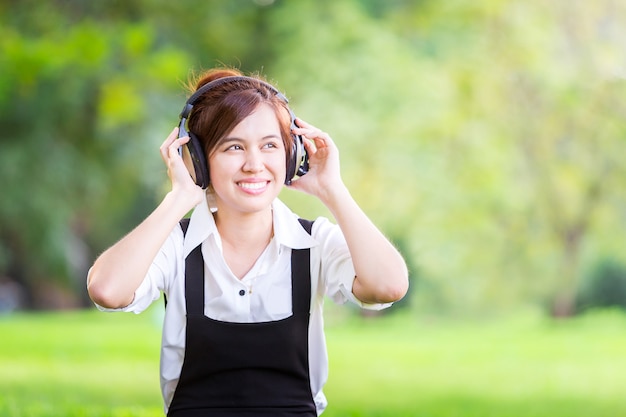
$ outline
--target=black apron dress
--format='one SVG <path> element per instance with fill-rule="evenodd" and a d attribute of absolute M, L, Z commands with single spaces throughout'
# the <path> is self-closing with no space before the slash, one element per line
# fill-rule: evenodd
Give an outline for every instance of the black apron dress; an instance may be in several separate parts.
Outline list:
<path fill-rule="evenodd" d="M 179 381 L 169 408 L 168 417 L 271 417 L 313 417 L 317 415 L 310 385 L 308 351 L 308 336 L 311 287 L 309 249 L 292 250 L 291 264 L 292 276 L 292 316 L 281 320 L 257 323 L 237 323 L 214 320 L 204 315 L 204 265 L 199 245 L 186 259 L 185 291 L 187 314 L 187 319 L 185 356 Z M 309 233 L 311 224 L 300 220 Z M 247 292 L 240 296 L 251 296 Z"/>

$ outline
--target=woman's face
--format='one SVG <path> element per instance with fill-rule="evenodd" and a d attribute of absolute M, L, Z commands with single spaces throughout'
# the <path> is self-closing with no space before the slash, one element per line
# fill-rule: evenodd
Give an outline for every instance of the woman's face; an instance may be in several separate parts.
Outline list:
<path fill-rule="evenodd" d="M 218 211 L 231 210 L 242 213 L 251 213 L 267 209 L 282 189 L 286 173 L 286 153 L 281 134 L 279 123 L 273 108 L 266 104 L 260 104 L 255 111 L 244 119 L 216 145 L 209 158 L 210 179 L 215 195 Z"/>

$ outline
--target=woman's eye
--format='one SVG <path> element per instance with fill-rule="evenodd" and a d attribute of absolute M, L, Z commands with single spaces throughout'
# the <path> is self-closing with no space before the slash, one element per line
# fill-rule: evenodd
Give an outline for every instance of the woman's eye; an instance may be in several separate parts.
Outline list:
<path fill-rule="evenodd" d="M 277 144 L 273 142 L 268 142 L 270 143 L 267 143 L 262 147 L 266 149 L 273 148 L 278 148 Z"/>
<path fill-rule="evenodd" d="M 234 145 L 229 146 L 226 150 L 228 151 L 229 150 L 241 150 L 243 149 L 242 146 L 236 144 Z"/>

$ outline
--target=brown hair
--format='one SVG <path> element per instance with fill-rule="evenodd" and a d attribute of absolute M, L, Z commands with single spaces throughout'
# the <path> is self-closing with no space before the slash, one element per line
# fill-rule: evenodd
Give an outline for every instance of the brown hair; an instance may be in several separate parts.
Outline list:
<path fill-rule="evenodd" d="M 286 102 L 267 86 L 265 81 L 258 76 L 244 78 L 221 84 L 203 93 L 195 102 L 188 120 L 188 128 L 199 140 L 208 159 L 218 143 L 224 137 L 238 124 L 255 110 L 262 103 L 270 105 L 274 110 L 280 126 L 281 135 L 286 151 L 287 161 L 289 161 L 292 155 L 293 138 L 291 134 L 291 118 Z M 224 77 L 243 76 L 241 72 L 235 69 L 227 68 L 214 68 L 203 73 L 196 77 L 190 85 L 195 84 L 195 91 L 210 82 Z"/>

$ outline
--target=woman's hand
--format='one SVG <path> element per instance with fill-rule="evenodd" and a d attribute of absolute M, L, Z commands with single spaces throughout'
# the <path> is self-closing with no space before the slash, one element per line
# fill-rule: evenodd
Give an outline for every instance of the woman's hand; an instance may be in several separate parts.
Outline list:
<path fill-rule="evenodd" d="M 391 243 L 370 220 L 355 201 L 341 179 L 338 149 L 328 134 L 297 118 L 298 128 L 293 130 L 295 134 L 299 134 L 305 136 L 305 145 L 309 155 L 309 172 L 292 183 L 291 187 L 317 196 L 331 212 L 346 239 L 356 274 L 352 290 L 355 296 L 364 303 L 383 303 L 396 301 L 406 294 L 408 287 L 408 271 L 403 258 Z"/>
<path fill-rule="evenodd" d="M 172 185 L 172 193 L 176 195 L 181 201 L 187 201 L 190 205 L 189 209 L 195 207 L 205 196 L 204 190 L 200 187 L 196 185 L 183 161 L 183 159 L 178 152 L 179 148 L 191 139 L 187 136 L 178 139 L 178 127 L 176 127 L 168 136 L 162 144 L 160 148 L 160 154 L 167 168 L 167 173 Z"/>
<path fill-rule="evenodd" d="M 298 128 L 293 129 L 293 133 L 304 137 L 304 144 L 309 156 L 309 170 L 307 174 L 292 182 L 289 187 L 318 197 L 322 202 L 326 203 L 331 196 L 336 192 L 343 191 L 345 187 L 341 178 L 340 168 L 339 153 L 338 149 L 329 134 L 298 118 L 296 121 Z"/>
<path fill-rule="evenodd" d="M 168 136 L 159 149 L 168 171 L 172 184 L 172 191 L 168 193 L 154 211 L 140 224 L 129 233 L 99 256 L 90 270 L 88 280 L 88 291 L 91 298 L 101 306 L 109 308 L 119 308 L 129 305 L 133 300 L 135 292 L 143 280 L 159 250 L 181 218 L 206 197 L 203 189 L 194 183 L 178 151 L 179 147 L 188 142 L 189 137 L 177 138 L 179 128 L 175 128 Z"/>

